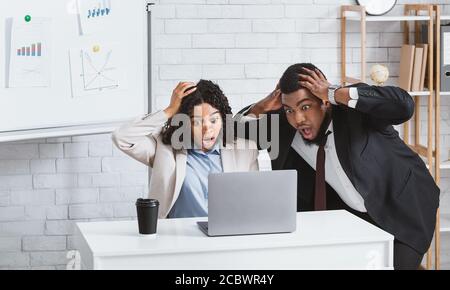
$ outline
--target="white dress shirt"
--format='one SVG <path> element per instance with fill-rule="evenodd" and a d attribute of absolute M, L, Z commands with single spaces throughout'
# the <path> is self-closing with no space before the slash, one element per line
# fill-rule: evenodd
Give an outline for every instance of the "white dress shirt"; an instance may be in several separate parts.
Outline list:
<path fill-rule="evenodd" d="M 357 88 L 353 87 L 349 89 L 349 91 L 350 99 L 348 103 L 348 107 L 355 109 L 358 101 L 359 99 L 359 94 Z"/>
<path fill-rule="evenodd" d="M 335 143 L 333 127 L 333 121 L 331 121 L 328 129 L 331 133 L 328 137 L 325 147 L 325 180 L 337 193 L 344 202 L 351 208 L 360 212 L 367 212 L 365 207 L 363 198 L 355 188 L 349 179 L 342 167 L 338 158 Z M 316 167 L 316 159 L 317 157 L 318 145 L 312 144 L 310 145 L 306 144 L 299 132 L 297 132 L 291 146 L 315 171 Z M 350 88 L 349 92 L 351 101 L 350 99 L 347 105 L 351 108 L 355 109 L 359 98 L 357 88 Z"/>
<path fill-rule="evenodd" d="M 343 169 L 338 158 L 335 143 L 333 127 L 333 121 L 331 121 L 328 129 L 331 133 L 328 137 L 325 147 L 325 180 L 337 193 L 344 202 L 351 208 L 360 212 L 367 212 L 365 207 L 363 198 L 355 188 Z M 316 162 L 318 147 L 320 146 L 313 144 L 306 144 L 299 132 L 297 132 L 291 146 L 315 171 L 316 169 Z M 350 88 L 350 95 L 351 99 L 348 106 L 355 109 L 358 99 L 358 93 L 356 88 Z"/>
<path fill-rule="evenodd" d="M 365 207 L 363 198 L 355 188 L 343 169 L 338 158 L 335 143 L 333 128 L 333 122 L 331 121 L 328 129 L 331 133 L 328 137 L 325 147 L 325 180 L 337 193 L 344 202 L 351 208 L 360 212 L 367 212 Z M 313 144 L 310 145 L 306 144 L 299 132 L 297 132 L 291 145 L 291 147 L 316 171 L 316 162 L 318 146 Z M 350 99 L 347 106 L 355 110 L 359 98 L 359 94 L 357 88 L 354 87 L 349 90 Z M 246 116 L 252 107 L 251 107 L 240 116 L 240 121 L 249 121 L 256 119 L 252 116 Z"/>

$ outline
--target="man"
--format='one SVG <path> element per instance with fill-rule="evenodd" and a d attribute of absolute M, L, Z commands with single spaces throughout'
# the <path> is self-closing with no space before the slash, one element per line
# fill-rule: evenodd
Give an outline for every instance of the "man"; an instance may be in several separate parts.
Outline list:
<path fill-rule="evenodd" d="M 405 122 L 411 118 L 414 112 L 414 102 L 408 93 L 397 87 L 379 87 L 359 84 L 348 87 L 331 86 L 319 69 L 311 64 L 296 64 L 287 69 L 274 92 L 254 105 L 243 109 L 237 119 L 242 123 L 258 121 L 262 115 L 266 115 L 269 123 L 266 134 L 271 138 L 270 123 L 271 115 L 279 115 L 279 154 L 272 162 L 272 170 L 293 169 L 298 170 L 298 211 L 345 209 L 394 235 L 394 269 L 418 269 L 424 254 L 430 246 L 434 231 L 440 191 L 422 160 L 399 137 L 392 125 L 397 125 Z"/>

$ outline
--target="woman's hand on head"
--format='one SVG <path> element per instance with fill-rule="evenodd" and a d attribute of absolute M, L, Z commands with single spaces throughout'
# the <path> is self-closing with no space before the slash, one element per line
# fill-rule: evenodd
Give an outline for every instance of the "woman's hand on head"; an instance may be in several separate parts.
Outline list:
<path fill-rule="evenodd" d="M 179 110 L 182 100 L 188 95 L 196 91 L 196 84 L 192 82 L 180 82 L 173 91 L 172 94 L 170 103 L 168 107 L 164 110 L 168 117 L 169 118 L 173 117 Z"/>

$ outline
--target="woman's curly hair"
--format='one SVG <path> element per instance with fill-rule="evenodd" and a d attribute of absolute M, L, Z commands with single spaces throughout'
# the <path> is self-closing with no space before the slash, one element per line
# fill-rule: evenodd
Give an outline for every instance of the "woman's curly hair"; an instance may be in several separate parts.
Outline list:
<path fill-rule="evenodd" d="M 193 111 L 195 106 L 207 103 L 219 111 L 222 118 L 222 137 L 224 147 L 226 143 L 226 116 L 229 114 L 233 114 L 227 98 L 218 85 L 208 80 L 200 80 L 196 86 L 197 90 L 183 98 L 179 110 L 176 114 L 184 114 L 192 117 Z M 172 136 L 175 131 L 181 127 L 172 125 L 171 124 L 172 119 L 169 119 L 162 131 L 162 142 L 167 145 L 172 145 Z M 184 140 L 178 140 L 182 142 Z"/>

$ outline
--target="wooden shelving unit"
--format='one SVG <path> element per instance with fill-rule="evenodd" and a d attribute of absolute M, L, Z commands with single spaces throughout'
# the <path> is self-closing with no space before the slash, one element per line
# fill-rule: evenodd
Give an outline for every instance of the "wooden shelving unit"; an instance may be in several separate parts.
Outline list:
<path fill-rule="evenodd" d="M 440 6 L 435 4 L 434 9 L 436 16 L 435 30 L 436 40 L 436 56 L 435 60 L 436 70 L 436 99 L 435 118 L 436 122 L 435 135 L 435 179 L 437 184 L 440 184 L 441 175 L 440 171 L 441 167 L 440 152 L 440 122 L 441 86 L 440 77 L 441 79 L 441 49 L 440 51 L 441 43 L 441 22 L 442 20 Z M 440 253 L 441 255 L 440 240 L 441 232 L 447 228 L 446 224 L 443 228 L 441 225 L 441 218 L 440 209 L 438 209 L 437 218 L 435 237 L 435 269 L 440 270 Z M 443 220 L 443 223 L 447 221 L 446 216 Z"/>
<path fill-rule="evenodd" d="M 415 42 L 420 42 L 420 24 L 427 24 L 429 55 L 427 77 L 429 90 L 421 92 L 409 92 L 416 102 L 415 115 L 412 120 L 404 124 L 404 141 L 424 159 L 437 184 L 440 184 L 440 170 L 446 168 L 449 164 L 440 162 L 440 97 L 445 94 L 450 96 L 450 92 L 440 93 L 440 21 L 450 20 L 450 16 L 440 16 L 440 6 L 431 4 L 405 5 L 405 13 L 401 16 L 367 16 L 365 7 L 356 5 L 347 5 L 341 6 L 341 83 L 345 85 L 360 82 L 366 82 L 367 77 L 366 44 L 367 24 L 373 22 L 402 22 L 404 26 L 404 44 L 410 44 L 410 26 L 412 22 L 415 26 Z M 359 22 L 361 38 L 361 73 L 359 77 L 347 75 L 347 62 L 346 58 L 347 48 L 346 44 L 347 26 L 347 21 Z M 442 230 L 450 229 L 450 215 L 445 217 L 445 226 L 441 228 L 440 219 L 440 213 L 438 210 L 435 237 L 435 269 L 440 269 L 440 234 Z M 425 97 L 427 101 L 427 144 L 423 146 L 420 142 L 421 125 L 420 120 L 420 101 Z M 432 248 L 427 252 L 426 269 L 432 269 Z M 414 123 L 415 136 L 411 143 L 409 136 L 411 123 Z M 433 141 L 433 128 L 435 132 L 435 137 Z"/>

